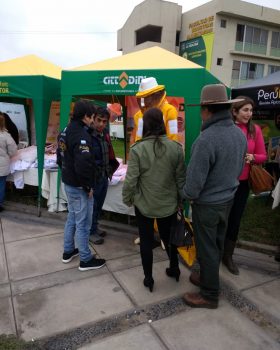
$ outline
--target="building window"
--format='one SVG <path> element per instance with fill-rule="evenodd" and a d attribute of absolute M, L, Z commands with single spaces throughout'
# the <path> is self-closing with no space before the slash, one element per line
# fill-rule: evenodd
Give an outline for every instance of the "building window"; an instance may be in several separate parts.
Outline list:
<path fill-rule="evenodd" d="M 223 58 L 217 58 L 217 65 L 222 66 L 223 62 Z"/>
<path fill-rule="evenodd" d="M 180 44 L 180 31 L 176 31 L 176 46 L 179 46 Z"/>
<path fill-rule="evenodd" d="M 278 32 L 272 32 L 271 47 L 270 55 L 273 56 L 280 57 L 280 33 Z"/>
<path fill-rule="evenodd" d="M 263 29 L 246 25 L 238 24 L 237 25 L 235 49 L 235 50 L 239 51 L 256 53 L 257 54 L 261 54 L 265 55 L 267 50 L 268 30 Z"/>
<path fill-rule="evenodd" d="M 140 29 L 139 29 L 135 32 L 136 34 L 136 45 L 138 45 L 148 41 L 156 42 L 161 43 L 162 27 L 150 25 L 148 25 L 144 27 Z"/>
<path fill-rule="evenodd" d="M 232 80 L 239 80 L 239 76 L 240 72 L 241 62 L 239 61 L 234 60 L 233 63 L 232 76 Z"/>
<path fill-rule="evenodd" d="M 280 71 L 280 66 L 273 65 L 269 65 L 268 68 L 268 75 L 276 72 Z"/>
<path fill-rule="evenodd" d="M 221 19 L 220 26 L 222 28 L 226 28 L 226 23 L 228 22 L 224 19 Z"/>
<path fill-rule="evenodd" d="M 236 39 L 236 41 L 241 42 L 243 42 L 244 38 L 244 32 L 245 26 L 240 24 L 237 24 Z"/>
<path fill-rule="evenodd" d="M 263 76 L 264 68 L 264 64 L 258 64 L 253 62 L 237 61 L 233 60 L 232 77 L 232 86 L 237 86 L 252 80 L 264 77 Z"/>

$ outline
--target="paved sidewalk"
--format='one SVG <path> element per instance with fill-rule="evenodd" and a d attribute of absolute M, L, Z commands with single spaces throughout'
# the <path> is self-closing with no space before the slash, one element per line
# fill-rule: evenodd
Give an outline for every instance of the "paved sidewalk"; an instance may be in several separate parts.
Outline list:
<path fill-rule="evenodd" d="M 136 227 L 109 222 L 103 222 L 103 227 L 108 232 L 103 245 L 92 247 L 100 257 L 107 259 L 107 266 L 96 271 L 78 272 L 78 258 L 67 264 L 61 263 L 64 219 L 66 214 L 49 214 L 39 218 L 29 213 L 8 210 L 0 214 L 0 334 L 15 334 L 25 340 L 35 340 L 33 349 L 81 349 L 85 350 L 100 349 L 162 349 L 223 350 L 227 348 L 236 349 L 279 349 L 280 339 L 280 279 L 279 264 L 270 256 L 241 249 L 237 249 L 236 259 L 239 264 L 241 272 L 240 276 L 233 276 L 221 267 L 222 293 L 220 305 L 217 310 L 193 309 L 186 306 L 181 297 L 187 291 L 198 290 L 188 282 L 189 270 L 181 264 L 181 276 L 179 284 L 165 275 L 165 269 L 168 265 L 165 252 L 160 248 L 154 249 L 154 273 L 155 283 L 154 292 L 150 293 L 142 284 L 143 275 L 139 253 L 139 247 L 132 244 L 137 233 Z"/>

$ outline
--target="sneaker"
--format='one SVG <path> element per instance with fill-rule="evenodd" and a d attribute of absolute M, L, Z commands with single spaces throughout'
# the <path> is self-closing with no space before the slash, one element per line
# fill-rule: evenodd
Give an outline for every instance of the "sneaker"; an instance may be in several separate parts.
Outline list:
<path fill-rule="evenodd" d="M 92 259 L 87 262 L 80 261 L 79 271 L 85 271 L 94 269 L 98 269 L 102 267 L 106 264 L 106 260 L 104 259 L 98 259 L 94 257 Z"/>
<path fill-rule="evenodd" d="M 100 245 L 104 243 L 104 239 L 97 234 L 93 234 L 89 236 L 89 241 L 94 244 L 99 245 Z"/>
<path fill-rule="evenodd" d="M 63 253 L 62 262 L 64 263 L 68 263 L 72 261 L 73 259 L 74 258 L 78 256 L 79 255 L 79 251 L 78 248 L 75 248 L 73 252 L 69 253 L 65 253 L 65 252 Z"/>

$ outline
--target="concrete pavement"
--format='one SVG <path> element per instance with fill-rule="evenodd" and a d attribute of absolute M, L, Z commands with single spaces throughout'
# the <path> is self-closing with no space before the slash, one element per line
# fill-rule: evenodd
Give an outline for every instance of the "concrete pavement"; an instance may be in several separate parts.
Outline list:
<path fill-rule="evenodd" d="M 67 264 L 61 263 L 63 232 L 65 214 L 50 214 L 43 211 L 43 216 L 39 218 L 18 206 L 17 210 L 8 210 L 1 213 L 0 248 L 0 334 L 15 334 L 28 342 L 34 340 L 32 349 L 82 349 L 86 350 L 115 348 L 116 349 L 200 349 L 224 349 L 230 346 L 231 350 L 236 349 L 279 349 L 280 339 L 280 276 L 279 265 L 271 256 L 242 249 L 237 249 L 236 258 L 240 266 L 241 276 L 232 276 L 221 266 L 222 294 L 218 310 L 192 309 L 186 306 L 181 297 L 187 291 L 198 290 L 188 282 L 189 270 L 181 264 L 181 277 L 179 283 L 164 274 L 167 266 L 166 253 L 160 248 L 154 249 L 154 275 L 155 283 L 154 292 L 150 293 L 142 284 L 143 275 L 139 253 L 139 247 L 133 244 L 137 231 L 135 227 L 111 222 L 103 222 L 103 227 L 108 233 L 104 245 L 92 247 L 96 254 L 107 259 L 107 266 L 99 270 L 83 272 L 78 271 L 78 258 Z"/>

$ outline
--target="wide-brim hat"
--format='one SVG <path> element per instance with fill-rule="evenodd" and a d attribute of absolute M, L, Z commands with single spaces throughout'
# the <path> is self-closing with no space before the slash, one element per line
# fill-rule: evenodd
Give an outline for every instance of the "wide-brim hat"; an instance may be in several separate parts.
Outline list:
<path fill-rule="evenodd" d="M 198 106 L 215 105 L 226 104 L 230 104 L 243 101 L 245 99 L 228 99 L 227 92 L 225 85 L 221 84 L 211 84 L 203 87 L 201 94 L 200 103 L 198 104 L 191 104 L 188 106 Z"/>
<path fill-rule="evenodd" d="M 147 77 L 149 78 L 144 78 L 142 79 L 139 87 L 139 91 L 137 92 L 136 97 L 142 98 L 157 92 L 165 89 L 165 86 L 163 85 L 158 85 L 157 80 L 153 77 Z"/>

